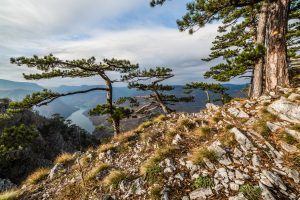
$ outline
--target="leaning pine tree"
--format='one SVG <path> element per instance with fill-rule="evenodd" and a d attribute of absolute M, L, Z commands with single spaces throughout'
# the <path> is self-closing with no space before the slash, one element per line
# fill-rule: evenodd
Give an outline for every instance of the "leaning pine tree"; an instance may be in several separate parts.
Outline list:
<path fill-rule="evenodd" d="M 145 96 L 141 96 L 147 103 L 137 110 L 136 109 L 136 113 L 141 113 L 154 110 L 158 108 L 165 114 L 172 112 L 172 110 L 169 106 L 177 102 L 188 102 L 193 101 L 193 97 L 188 96 L 178 97 L 175 95 L 169 93 L 174 90 L 174 86 L 162 84 L 162 82 L 168 79 L 173 77 L 172 71 L 170 68 L 158 67 L 154 68 L 156 69 L 140 70 L 132 72 L 127 75 L 123 76 L 123 80 L 130 82 L 128 88 L 134 88 L 138 90 L 149 92 L 150 90 L 150 94 Z M 140 97 L 135 97 L 138 98 Z"/>
<path fill-rule="evenodd" d="M 79 94 L 95 91 L 106 91 L 106 104 L 98 106 L 90 112 L 93 114 L 109 114 L 109 119 L 112 123 L 114 129 L 114 133 L 117 134 L 120 132 L 120 120 L 130 115 L 130 110 L 126 108 L 115 106 L 113 100 L 113 83 L 120 80 L 111 79 L 107 74 L 109 72 L 118 72 L 121 74 L 125 74 L 133 71 L 138 68 L 138 64 L 131 64 L 128 60 L 106 59 L 97 63 L 94 57 L 88 59 L 70 60 L 62 60 L 50 54 L 50 55 L 42 57 L 34 56 L 31 58 L 20 57 L 16 58 L 11 58 L 11 63 L 16 64 L 20 66 L 24 65 L 30 68 L 35 68 L 43 72 L 39 73 L 28 75 L 24 74 L 24 78 L 28 80 L 34 80 L 47 79 L 59 77 L 64 78 L 68 77 L 75 78 L 80 78 L 97 76 L 104 81 L 106 86 L 105 88 L 99 87 L 93 88 L 86 90 L 78 91 L 62 94 L 50 91 L 51 90 L 45 90 L 41 92 L 34 93 L 25 97 L 22 102 L 12 102 L 8 110 L 9 113 L 19 112 L 25 109 L 30 109 L 35 106 L 41 106 L 46 105 L 58 98 L 64 96 Z"/>

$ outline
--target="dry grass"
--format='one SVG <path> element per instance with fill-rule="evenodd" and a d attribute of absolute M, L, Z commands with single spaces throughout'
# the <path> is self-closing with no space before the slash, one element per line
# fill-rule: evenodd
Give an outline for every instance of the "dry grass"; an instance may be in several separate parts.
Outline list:
<path fill-rule="evenodd" d="M 226 130 L 225 130 L 223 135 L 221 135 L 220 140 L 221 144 L 226 147 L 233 147 L 236 143 L 235 137 L 234 134 Z"/>
<path fill-rule="evenodd" d="M 199 147 L 201 148 L 197 148 L 193 149 L 192 154 L 190 158 L 190 159 L 194 164 L 199 165 L 203 165 L 204 163 L 203 159 L 206 158 L 210 160 L 210 161 L 214 163 L 217 162 L 218 158 L 218 157 L 215 151 L 211 150 L 206 147 Z"/>
<path fill-rule="evenodd" d="M 86 179 L 89 180 L 90 180 L 94 179 L 97 175 L 98 174 L 102 172 L 110 167 L 108 164 L 104 163 L 101 163 L 99 164 L 92 169 L 88 174 Z"/>
<path fill-rule="evenodd" d="M 117 142 L 124 143 L 129 141 L 134 138 L 137 134 L 137 132 L 131 131 L 124 133 L 117 134 L 119 135 L 114 136 L 113 140 Z"/>
<path fill-rule="evenodd" d="M 168 132 L 166 132 L 164 136 L 165 136 L 165 139 L 167 143 L 171 143 L 175 136 L 176 136 L 177 132 L 175 129 L 173 129 L 169 130 Z"/>
<path fill-rule="evenodd" d="M 191 130 L 195 128 L 196 127 L 195 123 L 188 119 L 180 119 L 178 123 L 177 128 L 179 130 L 185 130 L 186 127 L 188 130 Z"/>
<path fill-rule="evenodd" d="M 162 114 L 158 116 L 153 119 L 154 124 L 155 123 L 159 123 L 164 121 L 168 119 L 169 118 L 165 115 Z"/>
<path fill-rule="evenodd" d="M 154 184 L 154 185 L 150 187 L 149 192 L 149 196 L 151 200 L 160 200 L 161 198 L 161 194 L 160 194 L 163 188 L 160 184 Z"/>
<path fill-rule="evenodd" d="M 123 171 L 118 170 L 114 170 L 110 172 L 109 175 L 104 178 L 103 182 L 104 186 L 108 187 L 111 186 L 114 188 L 116 188 L 122 180 L 126 179 L 127 177 L 127 173 Z"/>
<path fill-rule="evenodd" d="M 199 136 L 201 140 L 206 141 L 212 138 L 213 135 L 212 132 L 211 128 L 207 126 L 203 126 L 203 127 L 198 128 L 194 130 L 194 134 L 197 136 Z"/>
<path fill-rule="evenodd" d="M 259 133 L 264 137 L 265 137 L 265 138 L 270 136 L 271 132 L 269 128 L 267 127 L 266 122 L 265 120 L 260 120 L 258 121 L 254 124 L 253 129 L 257 131 Z"/>
<path fill-rule="evenodd" d="M 296 131 L 300 132 L 300 124 L 296 124 L 292 126 L 291 129 Z"/>
<path fill-rule="evenodd" d="M 166 147 L 161 148 L 154 152 L 154 154 L 142 163 L 140 167 L 140 171 L 141 175 L 147 175 L 151 176 L 156 174 L 160 172 L 161 170 L 158 164 L 160 162 L 168 156 L 174 151 L 174 147 L 170 146 L 166 146 Z"/>
<path fill-rule="evenodd" d="M 60 163 L 61 164 L 65 165 L 70 164 L 73 160 L 74 162 L 74 156 L 72 154 L 68 153 L 62 153 L 58 156 L 57 156 L 54 162 L 56 164 Z"/>
<path fill-rule="evenodd" d="M 140 125 L 139 126 L 137 129 L 137 130 L 141 130 L 141 131 L 145 129 L 146 128 L 151 127 L 149 126 L 153 125 L 153 122 L 151 121 L 147 121 L 145 122 Z"/>
<path fill-rule="evenodd" d="M 101 146 L 97 149 L 101 152 L 105 152 L 109 150 L 111 150 L 115 148 L 113 144 L 112 143 L 109 143 L 105 144 L 99 145 Z"/>
<path fill-rule="evenodd" d="M 0 194 L 0 200 L 14 200 L 18 199 L 19 193 L 20 195 L 20 191 L 18 190 L 10 190 L 12 191 L 8 191 L 1 193 Z"/>
<path fill-rule="evenodd" d="M 281 134 L 281 139 L 287 143 L 291 145 L 295 145 L 298 144 L 298 140 L 293 136 L 289 134 L 284 131 L 282 131 Z"/>
<path fill-rule="evenodd" d="M 41 168 L 37 170 L 27 177 L 26 182 L 30 184 L 36 184 L 43 180 L 47 178 L 48 175 L 50 170 L 47 168 Z"/>
<path fill-rule="evenodd" d="M 221 112 L 217 112 L 214 117 L 211 118 L 210 123 L 215 124 L 219 122 L 221 119 L 222 121 L 223 116 L 222 116 Z"/>
<path fill-rule="evenodd" d="M 277 120 L 277 116 L 271 113 L 265 108 L 264 108 L 260 110 L 259 114 L 261 119 L 265 121 L 270 121 L 272 122 Z"/>

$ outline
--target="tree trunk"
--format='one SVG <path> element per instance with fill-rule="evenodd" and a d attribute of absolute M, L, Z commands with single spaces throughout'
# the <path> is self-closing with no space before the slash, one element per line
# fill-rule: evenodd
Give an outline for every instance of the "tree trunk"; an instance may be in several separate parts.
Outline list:
<path fill-rule="evenodd" d="M 265 0 L 262 5 L 259 16 L 259 19 L 257 31 L 256 45 L 261 45 L 265 46 L 266 34 L 267 21 L 268 13 L 268 0 Z M 263 89 L 263 75 L 264 61 L 264 57 L 259 59 L 254 68 L 253 81 L 253 88 L 251 96 L 253 98 L 257 98 L 262 95 Z"/>
<path fill-rule="evenodd" d="M 289 85 L 288 75 L 287 52 L 286 36 L 287 32 L 288 20 L 288 16 L 289 0 L 272 0 L 270 5 L 269 20 L 269 25 L 267 47 L 267 57 L 265 77 L 266 81 L 266 92 L 268 93 L 275 90 L 277 86 L 285 87 Z"/>
<path fill-rule="evenodd" d="M 212 102 L 210 101 L 210 97 L 208 91 L 206 89 L 205 91 L 207 98 L 207 103 L 208 103 Z"/>
<path fill-rule="evenodd" d="M 161 98 L 161 97 L 157 91 L 153 91 L 155 95 L 157 101 L 164 113 L 165 114 L 169 114 L 171 111 L 171 109 L 166 106 L 163 102 Z"/>
<path fill-rule="evenodd" d="M 120 133 L 120 120 L 114 119 L 112 119 L 112 123 L 114 131 L 114 135 L 116 135 Z"/>

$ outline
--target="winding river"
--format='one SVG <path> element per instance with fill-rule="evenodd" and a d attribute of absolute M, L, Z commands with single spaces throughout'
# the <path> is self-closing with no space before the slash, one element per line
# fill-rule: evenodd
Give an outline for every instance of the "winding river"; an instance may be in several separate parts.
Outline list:
<path fill-rule="evenodd" d="M 67 119 L 67 120 L 71 120 L 73 124 L 75 124 L 80 127 L 84 129 L 90 133 L 92 133 L 94 131 L 95 127 L 91 121 L 88 117 L 84 115 L 84 112 L 88 109 L 84 108 L 80 108 L 80 109 L 70 115 Z"/>

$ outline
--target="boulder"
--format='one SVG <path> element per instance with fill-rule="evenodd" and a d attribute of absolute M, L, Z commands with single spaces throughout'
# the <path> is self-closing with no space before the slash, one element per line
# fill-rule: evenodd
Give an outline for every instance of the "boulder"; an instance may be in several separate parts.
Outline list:
<path fill-rule="evenodd" d="M 278 116 L 281 119 L 289 122 L 296 123 L 300 123 L 300 106 L 295 103 L 289 101 L 285 98 L 278 99 L 280 100 L 275 101 L 268 106 L 267 110 L 271 113 Z"/>

